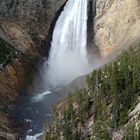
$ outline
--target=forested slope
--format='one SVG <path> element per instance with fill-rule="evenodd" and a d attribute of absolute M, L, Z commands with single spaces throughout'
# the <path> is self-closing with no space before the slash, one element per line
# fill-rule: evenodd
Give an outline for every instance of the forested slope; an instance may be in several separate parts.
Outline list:
<path fill-rule="evenodd" d="M 121 139 L 126 140 L 140 140 L 140 107 L 135 108 L 136 104 L 138 107 L 140 100 L 139 102 L 140 88 L 140 44 L 139 46 L 131 48 L 127 51 L 123 52 L 122 55 L 118 56 L 113 62 L 104 66 L 99 69 L 93 71 L 91 76 L 87 76 L 87 82 L 88 88 L 80 90 L 78 90 L 73 94 L 69 95 L 68 99 L 63 103 L 63 109 L 55 112 L 54 121 L 51 125 L 46 127 L 46 140 L 79 140 L 107 140 L 112 139 L 117 140 Z"/>

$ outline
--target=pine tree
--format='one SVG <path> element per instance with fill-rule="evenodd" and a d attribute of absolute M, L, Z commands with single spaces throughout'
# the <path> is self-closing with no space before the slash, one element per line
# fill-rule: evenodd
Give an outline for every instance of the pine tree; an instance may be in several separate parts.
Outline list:
<path fill-rule="evenodd" d="M 111 92 L 113 96 L 112 103 L 113 101 L 113 115 L 115 130 L 117 128 L 119 119 L 119 102 L 118 87 L 118 83 L 117 85 L 118 81 L 117 83 L 118 77 L 117 79 L 118 67 L 117 62 L 115 61 L 112 66 L 111 82 L 110 85 L 111 83 Z"/>

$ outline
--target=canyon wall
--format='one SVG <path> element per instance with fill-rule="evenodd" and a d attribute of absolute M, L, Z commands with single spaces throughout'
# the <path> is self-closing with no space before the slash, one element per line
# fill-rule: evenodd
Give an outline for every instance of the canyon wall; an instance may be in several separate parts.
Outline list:
<path fill-rule="evenodd" d="M 24 58 L 18 59 L 20 58 L 13 59 L 12 63 L 7 65 L 3 70 L 0 70 L 0 96 L 2 103 L 0 106 L 2 109 L 1 115 L 1 119 L 2 129 L 0 127 L 0 131 L 8 131 L 8 126 L 6 128 L 3 128 L 5 123 L 8 125 L 7 120 L 8 117 L 7 112 L 3 112 L 3 106 L 6 107 L 8 103 L 13 101 L 18 94 L 17 88 L 24 84 L 24 78 L 27 73 L 26 69 L 31 69 L 29 61 L 30 59 L 33 64 L 35 60 L 41 57 L 40 53 L 41 53 L 40 45 L 42 40 L 45 40 L 48 36 L 49 29 L 53 19 L 56 13 L 65 2 L 67 0 L 0 0 L 0 37 L 7 41 L 24 54 L 28 59 L 24 61 Z M 93 4 L 93 25 L 89 34 L 93 34 L 92 38 L 93 40 L 91 45 L 93 48 L 96 47 L 102 56 L 106 56 L 110 54 L 114 49 L 123 48 L 134 44 L 139 43 L 140 35 L 140 0 L 90 0 Z"/>
<path fill-rule="evenodd" d="M 139 34 L 140 28 L 139 26 L 140 22 L 140 4 L 139 0 L 105 0 L 107 1 L 101 0 L 90 0 L 93 4 L 93 17 L 94 15 L 93 32 L 89 33 L 91 34 L 95 33 L 94 34 L 92 40 L 93 38 L 93 45 L 97 47 L 100 51 L 103 56 L 105 56 L 109 54 L 114 48 L 119 48 L 138 42 L 138 41 L 140 37 L 140 32 Z M 43 40 L 47 38 L 50 25 L 54 17 L 57 10 L 63 5 L 66 0 L 1 0 L 0 3 L 0 21 L 4 23 L 4 21 L 16 24 L 24 29 L 26 32 L 32 39 L 37 45 L 41 43 L 41 40 Z"/>
<path fill-rule="evenodd" d="M 138 0 L 96 0 L 96 15 L 94 21 L 94 28 L 95 36 L 94 40 L 95 44 L 99 49 L 102 55 L 105 56 L 112 52 L 114 48 L 116 49 L 120 48 L 124 48 L 127 46 L 133 45 L 134 44 L 139 43 L 140 37 L 140 1 Z"/>
<path fill-rule="evenodd" d="M 15 129 L 12 128 L 12 122 L 9 116 L 9 109 L 15 106 L 13 106 L 17 97 L 19 96 L 22 90 L 22 89 L 27 88 L 29 89 L 33 78 L 33 76 L 31 73 L 35 72 L 34 71 L 31 60 L 26 59 L 24 56 L 19 56 L 19 57 L 12 60 L 12 63 L 11 63 L 7 65 L 2 69 L 0 69 L 0 138 L 1 140 L 6 139 L 10 139 L 14 140 L 14 139 L 16 136 L 15 132 L 16 133 Z"/>
<path fill-rule="evenodd" d="M 35 40 L 35 41 L 43 39 L 46 37 L 51 23 L 56 11 L 63 5 L 66 0 L 1 0 L 0 3 L 0 20 L 3 21 L 7 21 L 15 23 L 19 25 L 25 29 Z"/>

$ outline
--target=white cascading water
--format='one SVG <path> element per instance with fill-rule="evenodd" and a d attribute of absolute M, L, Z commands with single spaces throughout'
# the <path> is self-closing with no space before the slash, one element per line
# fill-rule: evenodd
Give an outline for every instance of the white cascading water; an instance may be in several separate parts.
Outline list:
<path fill-rule="evenodd" d="M 90 71 L 90 67 L 88 62 L 87 47 L 87 8 L 88 0 L 68 0 L 60 16 L 57 21 L 56 25 L 54 29 L 53 36 L 49 58 L 47 62 L 45 62 L 44 66 L 47 67 L 47 77 L 52 85 L 55 86 L 66 84 L 73 80 L 74 79 L 79 76 L 87 73 Z"/>

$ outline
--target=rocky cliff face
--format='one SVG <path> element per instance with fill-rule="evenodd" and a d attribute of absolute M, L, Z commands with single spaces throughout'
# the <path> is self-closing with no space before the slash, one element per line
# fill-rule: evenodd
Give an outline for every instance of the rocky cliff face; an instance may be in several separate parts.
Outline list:
<path fill-rule="evenodd" d="M 9 109 L 13 106 L 16 99 L 20 94 L 22 90 L 27 89 L 31 84 L 33 78 L 34 68 L 33 63 L 34 65 L 34 60 L 36 60 L 39 56 L 39 54 L 34 47 L 30 48 L 29 54 L 23 51 L 27 49 L 25 47 L 23 50 L 12 45 L 8 43 L 0 37 L 0 102 L 0 139 L 14 139 L 14 135 L 11 134 L 15 131 L 11 131 L 11 124 L 9 114 Z M 34 54 L 33 52 L 34 50 Z"/>
<path fill-rule="evenodd" d="M 15 140 L 13 139 L 17 136 L 14 134 L 13 136 L 14 131 L 12 128 L 12 123 L 10 120 L 9 114 L 9 110 L 14 104 L 14 102 L 16 99 L 20 94 L 19 94 L 21 90 L 22 89 L 30 85 L 31 83 L 32 77 L 31 72 L 33 72 L 33 70 L 31 66 L 30 67 L 31 63 L 27 60 L 24 60 L 24 58 L 17 58 L 19 59 L 14 59 L 12 63 L 7 65 L 6 67 L 1 70 L 0 71 L 0 109 L 0 139 L 10 139 Z"/>
<path fill-rule="evenodd" d="M 0 16 L 1 20 L 4 20 L 9 21 L 17 24 L 23 27 L 34 37 L 36 37 L 36 39 L 44 39 L 46 36 L 48 32 L 50 25 L 51 22 L 54 16 L 56 11 L 62 6 L 65 1 L 66 0 L 1 0 L 0 3 Z"/>
<path fill-rule="evenodd" d="M 95 24 L 94 29 L 95 33 L 95 37 L 94 39 L 95 43 L 99 48 L 102 55 L 105 56 L 109 54 L 115 48 L 124 48 L 131 45 L 139 42 L 140 36 L 140 1 L 138 0 L 96 0 L 96 9 Z"/>

